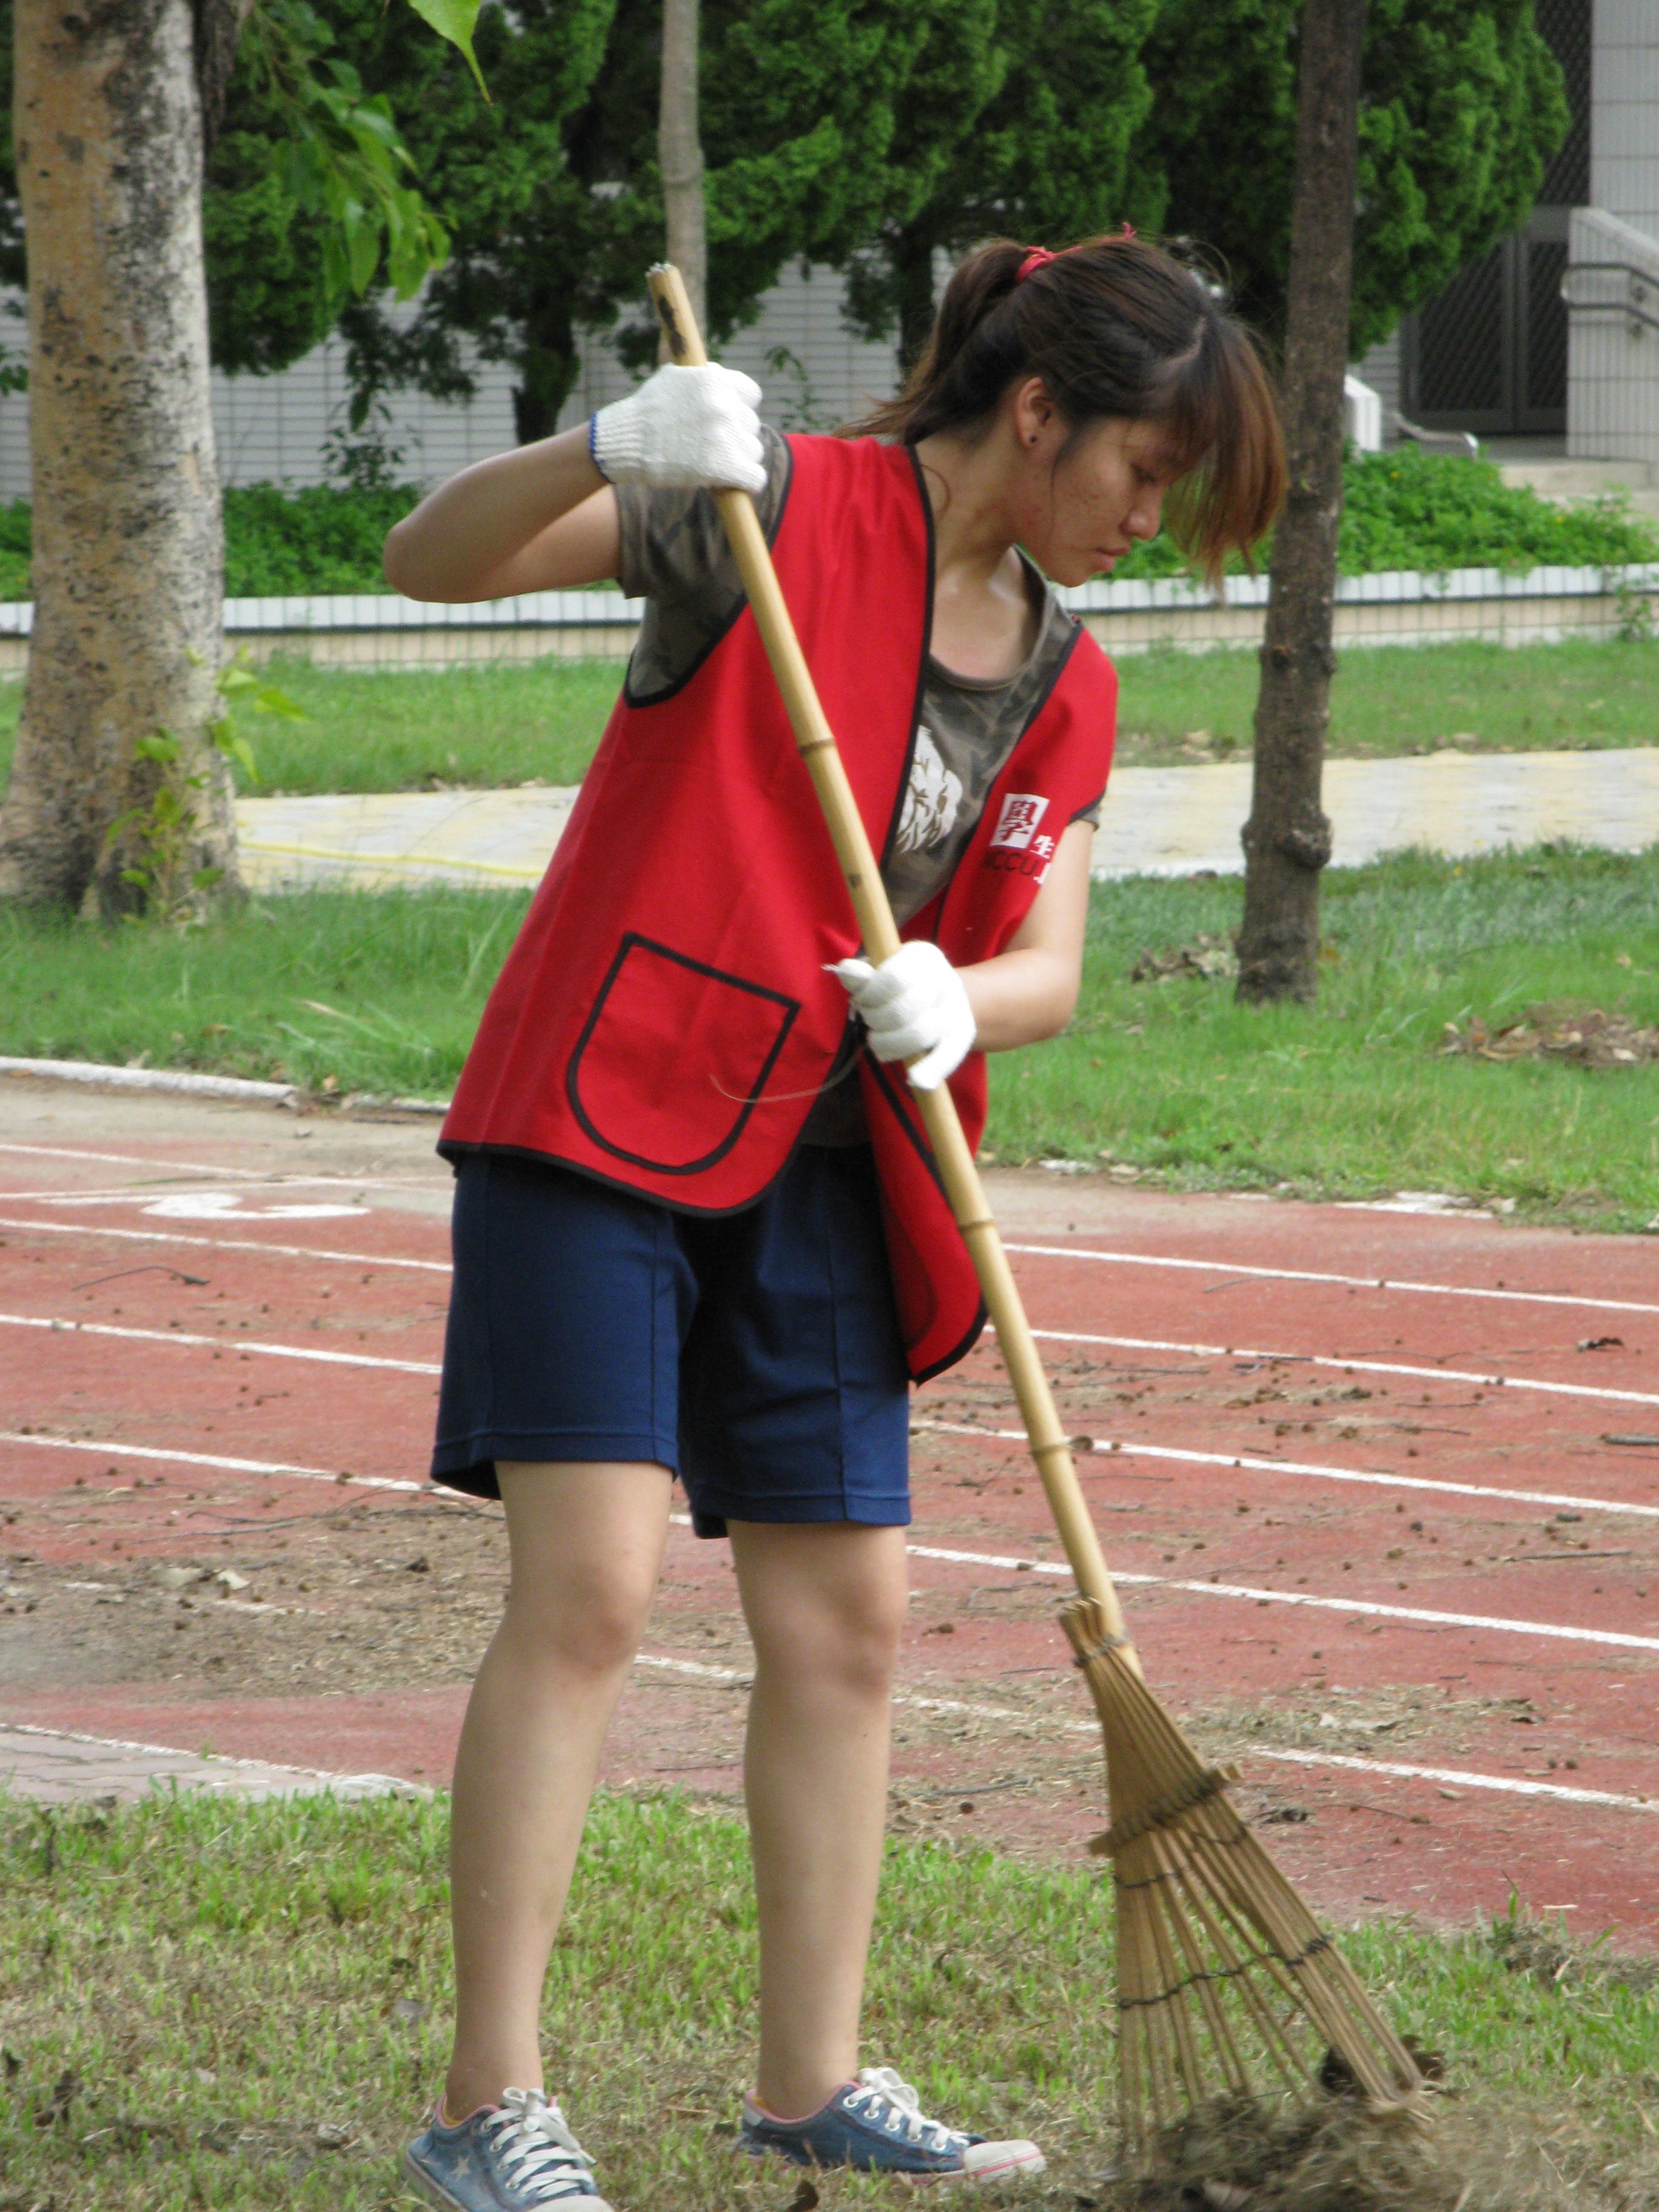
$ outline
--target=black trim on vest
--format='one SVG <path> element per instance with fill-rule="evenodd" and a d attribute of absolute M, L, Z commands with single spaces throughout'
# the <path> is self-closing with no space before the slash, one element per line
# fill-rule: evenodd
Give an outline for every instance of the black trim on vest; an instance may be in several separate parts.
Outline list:
<path fill-rule="evenodd" d="M 477 1155 L 494 1155 L 533 1162 L 540 1165 L 575 1175 L 605 1188 L 678 1216 L 713 1220 L 731 1218 L 751 1209 L 775 1188 L 799 1149 L 798 1143 L 775 1175 L 750 1197 L 729 1206 L 710 1207 L 641 1189 L 638 1184 L 608 1174 L 587 1163 L 535 1147 L 494 1142 L 441 1139 L 434 1149 L 453 1170 L 463 1158 Z"/>
<path fill-rule="evenodd" d="M 878 866 L 884 877 L 892 858 L 908 791 L 925 694 L 930 650 L 935 586 L 936 544 L 933 513 L 921 466 L 915 447 L 907 447 L 924 520 L 926 537 L 926 583 L 921 655 L 908 735 L 895 799 Z"/>
<path fill-rule="evenodd" d="M 668 701 L 687 687 L 726 638 L 749 605 L 747 592 L 740 584 L 732 613 L 710 639 L 678 682 L 653 692 L 635 696 L 629 692 L 626 672 L 621 696 L 623 703 L 631 708 L 644 708 Z M 777 514 L 766 541 L 772 548 L 781 527 L 793 486 L 794 455 L 787 438 L 784 441 L 787 466 Z"/>
<path fill-rule="evenodd" d="M 1094 814 L 1103 807 L 1106 794 L 1106 789 L 1103 786 L 1102 790 L 1095 798 L 1076 811 L 1067 823 L 1068 828 Z"/>
<path fill-rule="evenodd" d="M 900 1127 L 949 1208 L 949 1202 L 933 1153 L 916 1132 L 896 1095 L 884 1066 L 872 1052 L 868 1057 L 872 1077 Z M 926 1382 L 958 1362 L 975 1346 L 988 1320 L 988 1311 L 981 1294 L 975 1317 L 968 1332 L 949 1352 L 911 1378 L 917 1383 Z"/>
<path fill-rule="evenodd" d="M 801 1000 L 697 960 L 635 931 L 625 932 L 574 1047 L 567 1068 L 565 1090 L 573 1114 L 588 1139 L 611 1156 L 656 1174 L 685 1176 L 703 1172 L 724 1158 L 738 1142 L 780 1056 L 802 1004 Z M 699 1158 L 683 1164 L 664 1162 L 623 1147 L 603 1136 L 585 1109 L 577 1086 L 581 1059 L 600 1019 L 611 992 L 629 956 L 636 951 L 645 951 L 708 979 L 770 1002 L 784 1010 L 776 1036 L 757 1076 L 751 1091 L 723 1140 Z"/>

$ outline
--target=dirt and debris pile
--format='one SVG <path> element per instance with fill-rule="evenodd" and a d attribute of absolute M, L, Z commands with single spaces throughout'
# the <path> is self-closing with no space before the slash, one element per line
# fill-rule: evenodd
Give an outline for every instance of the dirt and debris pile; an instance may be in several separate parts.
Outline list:
<path fill-rule="evenodd" d="M 1659 1026 L 1642 1025 L 1623 1013 L 1610 1014 L 1597 1007 L 1556 1004 L 1528 1007 L 1522 1019 L 1492 1030 L 1475 1016 L 1464 1027 L 1453 1021 L 1443 1025 L 1442 1056 L 1471 1056 L 1498 1062 L 1534 1058 L 1561 1060 L 1591 1067 L 1630 1066 L 1659 1062 Z"/>
<path fill-rule="evenodd" d="M 1613 2170 L 1571 2121 L 1546 2135 L 1524 2133 L 1513 2118 L 1491 2106 L 1472 2107 L 1437 2099 L 1431 2125 L 1371 2114 L 1356 2100 L 1335 2095 L 1313 2107 L 1273 2112 L 1252 2103 L 1219 2104 L 1188 2116 L 1161 2137 L 1157 2165 L 1123 2197 L 1138 2212 L 1632 2212 L 1659 2203 L 1659 2173 L 1624 2160 Z"/>
<path fill-rule="evenodd" d="M 1145 947 L 1130 971 L 1129 980 L 1133 983 L 1162 982 L 1184 978 L 1218 981 L 1236 977 L 1239 969 L 1233 935 L 1200 933 L 1193 943 L 1156 951 Z"/>

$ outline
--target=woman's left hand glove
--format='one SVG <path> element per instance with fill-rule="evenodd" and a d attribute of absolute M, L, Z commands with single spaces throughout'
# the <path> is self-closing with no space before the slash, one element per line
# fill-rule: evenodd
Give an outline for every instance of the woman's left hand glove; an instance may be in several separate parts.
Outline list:
<path fill-rule="evenodd" d="M 975 1020 L 962 979 L 936 945 L 925 939 L 908 942 L 878 968 L 861 957 L 848 958 L 830 966 L 866 1026 L 872 1051 L 880 1061 L 915 1060 L 907 1071 L 911 1086 L 922 1091 L 936 1089 L 961 1063 L 975 1042 Z"/>

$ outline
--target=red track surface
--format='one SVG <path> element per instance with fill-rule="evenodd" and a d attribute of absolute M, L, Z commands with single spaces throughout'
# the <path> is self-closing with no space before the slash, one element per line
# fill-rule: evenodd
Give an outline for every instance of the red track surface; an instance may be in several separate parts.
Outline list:
<path fill-rule="evenodd" d="M 1093 1443 L 1079 1462 L 1153 1680 L 1208 1741 L 1243 1752 L 1246 1807 L 1278 1818 L 1273 1850 L 1323 1908 L 1345 1917 L 1386 1907 L 1448 1922 L 1502 1908 L 1512 1881 L 1534 1905 L 1571 1908 L 1576 1929 L 1651 1943 L 1659 1850 L 1659 1761 L 1652 1727 L 1659 1643 L 1659 1447 L 1606 1439 L 1659 1435 L 1659 1247 L 1459 1217 L 1197 1199 L 1008 1176 L 994 1193 L 1070 1426 Z M 343 1494 L 432 1516 L 421 1485 L 445 1307 L 447 1180 L 423 1130 L 326 1127 L 301 1146 L 289 1117 L 144 1100 L 71 1099 L 15 1087 L 0 1107 L 0 1483 L 9 1552 L 87 1582 L 264 1522 L 335 1512 Z M 1065 1582 L 992 1347 L 917 1398 L 914 1607 L 896 1758 L 901 1805 L 918 1819 L 969 1817 L 985 1837 L 1073 1854 L 1102 1820 L 1094 1731 L 1049 1615 Z M 0 1692 L 0 1717 L 327 1768 L 444 1777 L 465 1698 L 460 1686 L 360 1695 L 219 1697 L 193 1677 L 52 1686 L 38 1677 Z M 609 1751 L 609 1775 L 736 1788 L 745 1657 L 702 1641 L 732 1616 L 726 1550 L 676 1531 L 659 1618 Z"/>

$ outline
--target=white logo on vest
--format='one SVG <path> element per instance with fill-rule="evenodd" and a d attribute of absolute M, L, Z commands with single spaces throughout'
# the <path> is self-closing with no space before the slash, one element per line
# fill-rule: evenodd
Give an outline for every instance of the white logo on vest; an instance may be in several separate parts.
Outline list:
<path fill-rule="evenodd" d="M 1010 793 L 1005 798 L 995 831 L 990 842 L 992 848 L 1028 848 L 1032 845 L 1034 836 L 1050 803 L 1046 797 L 1036 794 Z M 1043 841 L 1052 852 L 1052 840 Z"/>

